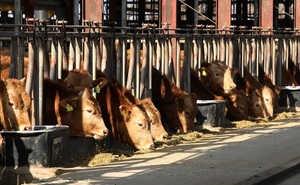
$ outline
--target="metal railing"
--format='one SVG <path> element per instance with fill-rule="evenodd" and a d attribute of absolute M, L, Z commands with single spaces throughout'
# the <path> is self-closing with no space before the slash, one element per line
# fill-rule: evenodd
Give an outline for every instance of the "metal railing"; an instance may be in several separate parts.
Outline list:
<path fill-rule="evenodd" d="M 245 66 L 249 69 L 253 76 L 258 77 L 258 66 L 260 65 L 276 85 L 281 86 L 281 66 L 288 67 L 290 61 L 298 66 L 300 46 L 299 32 L 286 29 L 277 31 L 271 30 L 264 31 L 256 27 L 251 30 L 246 30 L 242 27 L 217 30 L 210 26 L 192 26 L 187 29 L 170 29 L 166 23 L 161 29 L 151 24 L 145 24 L 141 27 L 128 27 L 102 26 L 100 22 L 84 21 L 84 25 L 69 25 L 64 21 L 57 21 L 55 25 L 48 25 L 47 22 L 36 19 L 27 19 L 26 25 L 0 25 L 0 42 L 5 44 L 9 47 L 11 55 L 10 77 L 21 78 L 25 76 L 23 69 L 28 68 L 26 90 L 33 95 L 36 113 L 36 123 L 40 125 L 43 121 L 42 100 L 43 78 L 49 78 L 55 80 L 63 78 L 63 72 L 77 68 L 81 68 L 89 70 L 93 78 L 97 78 L 96 71 L 101 69 L 110 79 L 115 78 L 124 85 L 127 89 L 131 89 L 138 98 L 151 97 L 152 67 L 156 68 L 173 80 L 175 84 L 188 92 L 191 86 L 189 78 L 190 67 L 197 70 L 201 67 L 201 63 L 216 60 L 224 61 L 228 66 L 238 68 L 242 73 Z M 24 66 L 24 56 L 28 51 L 28 66 Z"/>

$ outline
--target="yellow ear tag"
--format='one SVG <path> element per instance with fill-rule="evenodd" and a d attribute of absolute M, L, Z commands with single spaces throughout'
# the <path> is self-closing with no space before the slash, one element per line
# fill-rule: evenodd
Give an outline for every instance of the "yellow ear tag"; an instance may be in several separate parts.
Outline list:
<path fill-rule="evenodd" d="M 202 76 L 207 76 L 207 75 L 206 71 L 202 71 Z"/>
<path fill-rule="evenodd" d="M 68 112 L 73 111 L 73 107 L 69 104 L 67 104 L 66 107 L 66 111 Z"/>
<path fill-rule="evenodd" d="M 94 89 L 95 94 L 96 93 L 100 93 L 100 88 L 98 84 Z M 101 85 L 101 84 L 100 83 L 100 85 Z"/>

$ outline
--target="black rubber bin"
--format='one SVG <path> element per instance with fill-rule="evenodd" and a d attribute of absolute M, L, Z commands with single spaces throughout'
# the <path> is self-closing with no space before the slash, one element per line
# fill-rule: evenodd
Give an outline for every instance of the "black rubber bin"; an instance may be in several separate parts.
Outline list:
<path fill-rule="evenodd" d="M 103 142 L 104 141 L 98 141 L 91 137 L 69 137 L 67 151 L 68 149 L 68 155 L 67 155 L 69 159 L 72 158 L 82 158 L 94 155 L 97 153 L 99 153 L 102 148 Z"/>
<path fill-rule="evenodd" d="M 196 121 L 195 125 L 203 125 L 207 124 L 213 127 L 220 127 L 224 126 L 225 114 L 225 108 L 226 102 L 222 100 L 197 100 L 198 112 L 197 111 Z"/>
<path fill-rule="evenodd" d="M 279 88 L 281 89 L 279 101 L 278 103 L 279 107 L 284 108 L 291 111 L 299 111 L 300 109 L 300 86 L 283 86 Z"/>
<path fill-rule="evenodd" d="M 44 125 L 42 126 L 34 126 L 34 129 L 30 131 L 1 131 L 1 133 L 4 138 L 6 143 L 5 147 L 3 151 L 3 156 L 1 160 L 1 166 L 28 166 L 33 165 L 45 167 L 54 167 L 63 166 L 67 159 L 67 147 L 69 136 L 69 126 L 60 126 Z"/>

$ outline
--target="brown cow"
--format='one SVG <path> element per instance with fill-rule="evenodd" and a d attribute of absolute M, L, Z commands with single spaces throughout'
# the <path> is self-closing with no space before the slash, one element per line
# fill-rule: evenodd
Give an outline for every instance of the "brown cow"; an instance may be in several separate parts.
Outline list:
<path fill-rule="evenodd" d="M 190 70 L 191 75 L 190 79 L 191 87 L 191 93 L 195 93 L 197 95 L 197 99 L 202 100 L 215 100 L 220 98 L 211 92 L 207 86 L 201 81 L 197 73 L 194 69 L 191 68 L 191 72 Z"/>
<path fill-rule="evenodd" d="M 25 90 L 25 78 L 21 80 L 15 79 L 6 79 L 0 80 L 0 101 L 1 99 L 0 108 L 0 114 L 1 130 L 31 130 L 32 126 L 30 118 L 31 110 L 31 99 L 29 95 Z"/>
<path fill-rule="evenodd" d="M 200 70 L 201 74 L 201 80 L 209 89 L 212 93 L 218 96 L 229 94 L 236 88 L 236 84 L 233 81 L 232 77 L 231 76 L 232 72 L 231 70 L 224 62 L 220 61 L 215 61 L 211 63 L 202 63 L 201 66 Z"/>
<path fill-rule="evenodd" d="M 186 133 L 194 130 L 194 122 L 197 112 L 197 103 L 196 105 L 197 98 L 194 93 L 188 93 L 182 90 L 169 80 L 166 75 L 162 75 L 157 69 L 153 68 L 152 73 L 153 78 L 152 81 L 152 99 L 154 104 L 160 112 L 162 117 L 162 120 L 166 130 L 172 133 Z"/>
<path fill-rule="evenodd" d="M 274 96 L 273 101 L 274 99 L 274 113 L 276 108 L 276 111 L 280 111 L 279 104 L 278 105 L 279 101 L 281 89 L 278 86 L 274 85 L 274 84 L 268 75 L 269 74 L 266 74 L 261 66 L 259 66 L 259 74 L 258 79 L 261 84 L 268 87 L 272 90 Z M 264 92 L 265 101 L 270 100 L 271 102 L 271 98 L 268 92 Z M 265 104 L 268 106 L 268 103 Z M 272 115 L 274 114 L 269 113 Z M 267 91 L 266 89 L 265 91 Z M 269 95 L 269 99 L 268 97 Z M 267 109 L 269 109 L 268 107 Z"/>
<path fill-rule="evenodd" d="M 254 118 L 271 118 L 273 117 L 274 101 L 274 96 L 273 92 L 269 87 L 265 86 L 264 86 L 255 78 L 250 74 L 246 67 L 244 69 L 244 76 L 243 76 L 239 73 L 237 69 L 235 71 L 235 75 L 236 79 L 237 89 L 244 90 L 248 99 L 248 104 L 249 116 L 253 117 Z"/>
<path fill-rule="evenodd" d="M 161 115 L 157 108 L 155 106 L 150 98 L 146 98 L 141 100 L 135 97 L 132 93 L 119 83 L 115 82 L 115 84 L 125 97 L 128 98 L 129 101 L 134 104 L 141 104 L 141 106 L 143 106 L 150 120 L 150 126 L 151 134 L 155 142 L 156 141 L 162 141 L 168 138 L 168 134 L 165 130 L 162 123 L 161 119 Z"/>
<path fill-rule="evenodd" d="M 196 94 L 198 99 L 205 100 L 225 100 L 226 102 L 226 110 L 225 114 L 227 118 L 233 121 L 237 121 L 244 120 L 248 119 L 248 107 L 247 98 L 243 90 L 233 90 L 228 94 L 222 96 L 218 96 L 212 93 L 209 89 L 199 78 L 195 70 L 191 69 L 191 92 Z M 207 76 L 202 77 L 206 79 Z"/>
<path fill-rule="evenodd" d="M 124 144 L 135 148 L 139 150 L 153 148 L 154 144 L 150 130 L 150 120 L 142 106 L 137 104 L 132 104 L 119 90 L 115 85 L 110 82 L 97 94 L 97 98 L 100 103 L 101 109 L 103 113 L 103 117 L 105 122 L 111 131 L 114 138 L 118 141 Z"/>
<path fill-rule="evenodd" d="M 142 106 L 145 107 L 141 110 L 145 110 L 151 121 L 150 126 L 151 133 L 153 137 L 154 141 L 161 141 L 169 137 L 167 133 L 164 129 L 162 124 L 160 114 L 150 99 L 140 100 L 135 97 L 132 93 L 115 80 L 114 81 L 114 85 L 119 88 L 118 89 L 122 91 L 123 95 L 129 99 L 132 103 L 137 104 L 141 104 L 138 106 Z M 93 81 L 91 76 L 88 71 L 82 69 L 80 70 L 76 69 L 74 70 L 69 72 L 69 74 L 67 77 L 64 81 L 67 86 L 71 88 L 80 89 L 83 87 L 95 87 L 95 86 L 100 83 L 97 81 Z M 98 71 L 99 78 L 107 78 L 105 74 L 104 74 L 100 71 Z"/>
<path fill-rule="evenodd" d="M 82 90 L 85 88 L 89 88 L 90 89 L 95 88 L 95 90 L 97 93 L 100 89 L 99 90 L 99 85 L 102 86 L 104 86 L 100 84 L 103 83 L 103 79 L 105 79 L 101 77 L 96 79 L 97 80 L 93 80 L 92 77 L 88 71 L 83 69 L 75 69 L 71 71 L 69 71 L 67 76 L 63 81 L 65 85 L 69 88 L 73 89 Z"/>
<path fill-rule="evenodd" d="M 170 137 L 168 135 L 168 134 L 165 130 L 162 123 L 161 119 L 161 115 L 159 111 L 155 106 L 150 98 L 145 98 L 147 99 L 142 99 L 141 102 L 142 106 L 145 108 L 146 112 L 150 119 L 150 128 L 152 136 L 155 142 L 156 141 L 163 141 Z"/>
<path fill-rule="evenodd" d="M 70 89 L 66 87 L 62 84 L 46 79 L 45 78 L 44 83 L 43 101 L 44 103 L 44 124 L 61 124 L 69 126 L 69 130 L 70 136 L 87 137 L 92 137 L 96 139 L 101 140 L 105 138 L 108 134 L 108 130 L 105 125 L 102 117 L 100 107 L 96 99 L 92 95 L 89 89 L 86 88 L 82 91 Z M 106 85 L 105 79 L 103 85 Z"/>
<path fill-rule="evenodd" d="M 234 90 L 234 91 L 224 97 L 224 98 L 226 102 L 226 109 L 227 107 L 226 118 L 227 118 L 232 121 L 236 121 L 247 120 L 249 117 L 248 107 L 248 103 L 246 95 L 244 91 L 242 90 Z"/>

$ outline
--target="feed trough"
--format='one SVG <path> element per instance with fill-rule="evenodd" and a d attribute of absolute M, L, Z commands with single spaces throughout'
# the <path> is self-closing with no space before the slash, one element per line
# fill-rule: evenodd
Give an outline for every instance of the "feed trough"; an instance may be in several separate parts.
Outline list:
<path fill-rule="evenodd" d="M 196 125 L 205 125 L 207 124 L 214 127 L 219 127 L 224 126 L 225 112 L 225 101 L 221 100 L 197 100 L 198 112 L 197 111 L 196 121 Z"/>
<path fill-rule="evenodd" d="M 66 163 L 67 151 L 67 146 L 69 135 L 69 126 L 54 126 L 44 125 L 42 126 L 34 126 L 34 129 L 30 131 L 0 131 L 5 140 L 6 144 L 3 150 L 3 156 L 1 160 L 1 166 L 28 166 L 33 165 L 45 167 L 62 166 L 65 161 Z"/>
<path fill-rule="evenodd" d="M 280 105 L 278 106 L 287 110 L 294 111 L 299 111 L 300 109 L 300 86 L 283 86 L 279 88 L 281 89 L 281 91 L 279 100 L 278 104 Z"/>

